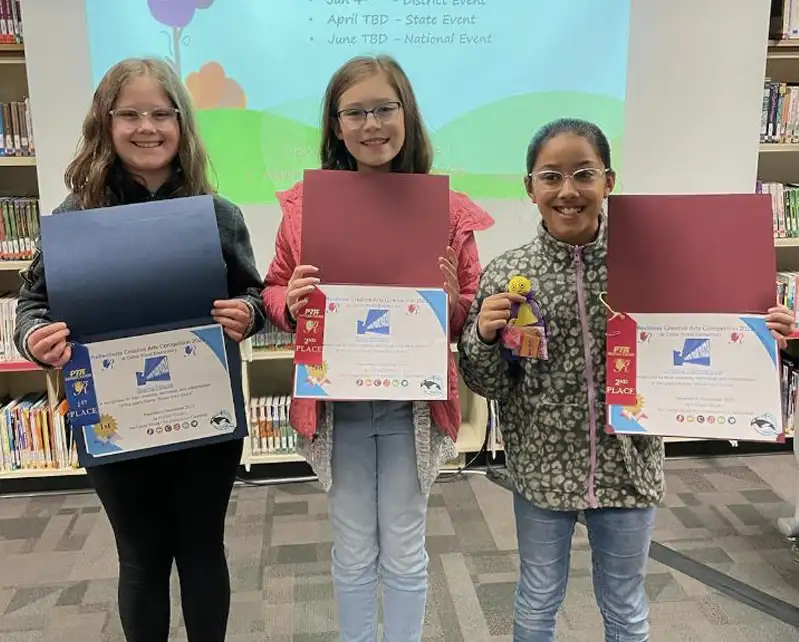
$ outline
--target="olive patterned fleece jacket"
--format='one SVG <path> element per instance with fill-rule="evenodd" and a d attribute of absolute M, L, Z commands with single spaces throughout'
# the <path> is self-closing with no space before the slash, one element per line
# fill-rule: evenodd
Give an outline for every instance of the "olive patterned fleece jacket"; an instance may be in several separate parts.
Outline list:
<path fill-rule="evenodd" d="M 603 215 L 596 241 L 584 246 L 572 246 L 554 239 L 540 223 L 535 238 L 528 244 L 501 254 L 485 268 L 459 343 L 460 371 L 466 385 L 477 394 L 497 401 L 509 474 L 518 493 L 538 507 L 553 510 L 579 510 L 615 507 L 633 508 L 659 505 L 664 495 L 664 448 L 662 438 L 607 434 L 605 430 L 605 342 L 607 317 L 600 296 L 606 289 L 606 222 Z M 548 358 L 544 360 L 523 359 L 511 364 L 500 355 L 499 343 L 487 344 L 477 334 L 477 316 L 484 298 L 507 290 L 509 280 L 518 274 L 530 279 L 547 328 Z"/>

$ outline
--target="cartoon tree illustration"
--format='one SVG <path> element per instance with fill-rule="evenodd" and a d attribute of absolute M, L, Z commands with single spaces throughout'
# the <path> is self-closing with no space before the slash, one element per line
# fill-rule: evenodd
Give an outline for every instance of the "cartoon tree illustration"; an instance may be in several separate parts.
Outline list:
<path fill-rule="evenodd" d="M 171 34 L 166 31 L 162 32 L 169 38 L 170 55 L 169 59 L 179 77 L 182 77 L 180 48 L 190 44 L 190 37 L 184 34 L 184 30 L 193 18 L 196 10 L 209 8 L 215 0 L 147 0 L 148 8 L 155 19 L 162 24 L 172 29 Z"/>
<path fill-rule="evenodd" d="M 209 61 L 201 66 L 199 71 L 190 73 L 186 76 L 185 83 L 192 97 L 196 109 L 246 109 L 246 96 L 242 87 L 233 79 L 227 76 L 225 70 L 219 62 Z"/>

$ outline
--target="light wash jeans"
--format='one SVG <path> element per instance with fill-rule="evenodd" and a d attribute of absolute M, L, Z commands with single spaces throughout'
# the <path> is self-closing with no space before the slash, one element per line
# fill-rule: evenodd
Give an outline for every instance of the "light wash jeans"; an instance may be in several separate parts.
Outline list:
<path fill-rule="evenodd" d="M 341 642 L 376 642 L 378 626 L 378 577 L 382 578 L 384 642 L 420 642 L 426 605 L 428 557 L 425 544 L 428 497 L 421 491 L 417 473 L 412 408 L 409 402 L 346 402 L 336 404 L 334 415 L 332 472 L 333 481 L 329 496 L 329 510 L 333 533 L 332 572 L 336 594 Z"/>
<path fill-rule="evenodd" d="M 644 584 L 655 513 L 653 509 L 602 509 L 585 511 L 592 557 L 594 591 L 604 623 L 606 642 L 649 642 L 648 604 Z M 514 503 L 521 568 L 516 594 L 513 642 L 553 642 L 555 634 L 556 616 L 566 595 L 572 538 L 578 514 L 574 512 L 558 512 L 540 509 L 516 493 Z"/>

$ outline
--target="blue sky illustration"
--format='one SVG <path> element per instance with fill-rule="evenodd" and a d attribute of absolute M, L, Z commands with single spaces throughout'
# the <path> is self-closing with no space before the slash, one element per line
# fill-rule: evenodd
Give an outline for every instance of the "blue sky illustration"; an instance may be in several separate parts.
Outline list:
<path fill-rule="evenodd" d="M 343 62 L 356 54 L 384 52 L 394 55 L 410 76 L 429 125 L 436 129 L 459 115 L 504 97 L 536 92 L 566 90 L 594 93 L 625 100 L 630 0 L 506 0 L 486 2 L 485 6 L 414 7 L 392 0 L 377 0 L 361 5 L 329 6 L 325 0 L 215 0 L 210 8 L 198 11 L 183 33 L 190 41 L 181 51 L 184 76 L 210 60 L 218 61 L 245 90 L 249 109 L 269 109 L 314 125 L 318 124 L 318 102 L 331 73 Z M 85 0 L 93 78 L 95 85 L 110 66 L 128 56 L 169 54 L 170 30 L 152 18 L 146 0 Z M 401 42 L 406 32 L 443 34 L 452 32 L 476 35 L 493 34 L 493 45 L 415 46 Z M 435 16 L 441 22 L 444 14 L 477 17 L 475 26 L 406 27 L 404 23 L 408 15 Z M 327 45 L 327 41 L 333 31 L 340 36 L 384 32 L 388 38 L 385 44 Z M 328 24 L 331 16 L 342 17 L 358 13 L 359 25 L 335 27 Z M 388 27 L 364 26 L 364 14 L 388 15 Z"/>

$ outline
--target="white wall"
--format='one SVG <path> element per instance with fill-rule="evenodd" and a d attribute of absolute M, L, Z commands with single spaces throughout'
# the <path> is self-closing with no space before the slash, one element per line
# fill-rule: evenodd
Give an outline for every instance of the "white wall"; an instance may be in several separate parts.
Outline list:
<path fill-rule="evenodd" d="M 622 154 L 625 192 L 638 193 L 752 192 L 756 181 L 762 87 L 764 77 L 770 0 L 632 0 L 626 119 L 623 148 L 613 153 Z M 51 211 L 65 196 L 62 173 L 73 153 L 92 92 L 83 0 L 22 0 L 33 123 L 36 139 L 42 212 Z M 537 217 L 532 205 L 524 201 L 480 201 L 496 220 L 496 226 L 478 237 L 483 264 L 506 248 L 522 243 L 526 229 L 531 231 Z M 273 239 L 280 218 L 277 206 L 249 206 L 244 208 L 260 269 L 265 271 L 273 251 Z"/>
<path fill-rule="evenodd" d="M 698 193 L 753 192 L 756 180 L 763 84 L 765 76 L 770 0 L 632 0 L 628 63 L 628 88 L 623 149 L 625 193 Z"/>
<path fill-rule="evenodd" d="M 37 155 L 37 166 L 42 212 L 49 212 L 62 201 L 66 194 L 63 178 L 64 171 L 76 148 L 83 120 L 88 110 L 93 93 L 86 23 L 83 0 L 23 0 L 21 4 L 31 108 Z"/>

